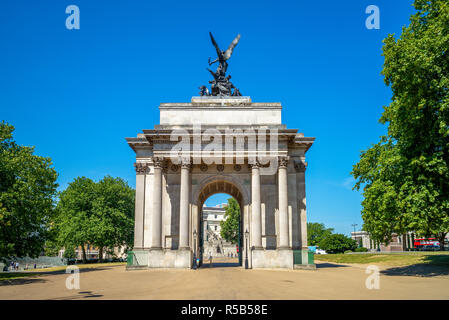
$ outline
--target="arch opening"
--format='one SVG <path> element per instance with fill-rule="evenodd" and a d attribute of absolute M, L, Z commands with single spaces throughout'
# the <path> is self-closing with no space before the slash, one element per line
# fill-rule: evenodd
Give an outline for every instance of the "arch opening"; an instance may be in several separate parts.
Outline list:
<path fill-rule="evenodd" d="M 195 251 L 199 260 L 199 267 L 233 267 L 242 266 L 243 262 L 242 248 L 244 243 L 243 224 L 244 226 L 244 196 L 238 187 L 231 182 L 221 179 L 217 179 L 204 184 L 197 196 L 198 216 L 197 226 L 199 227 L 198 240 Z M 231 241 L 224 239 L 221 234 L 221 222 L 230 218 L 226 213 L 226 208 L 230 203 L 229 199 L 234 199 L 237 204 L 238 210 L 238 226 L 235 235 Z M 208 201 L 206 206 L 206 201 L 210 198 L 219 195 L 223 195 L 217 199 L 226 199 L 227 204 L 220 203 L 216 203 Z"/>

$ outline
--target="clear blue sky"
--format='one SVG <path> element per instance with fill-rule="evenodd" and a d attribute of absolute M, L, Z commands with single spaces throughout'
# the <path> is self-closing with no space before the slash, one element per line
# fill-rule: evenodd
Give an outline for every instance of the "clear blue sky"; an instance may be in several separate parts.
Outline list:
<path fill-rule="evenodd" d="M 207 32 L 212 31 L 219 44 L 225 48 L 238 32 L 242 36 L 227 69 L 244 96 L 249 94 L 254 102 L 281 102 L 283 106 L 283 122 L 290 128 L 297 128 L 307 136 L 316 137 L 316 142 L 307 154 L 307 205 L 309 221 L 322 222 L 339 232 L 349 234 L 352 222 L 361 225 L 361 194 L 351 190 L 352 182 L 349 173 L 362 151 L 386 131 L 378 122 L 383 106 L 389 104 L 391 95 L 380 74 L 383 62 L 381 55 L 382 39 L 390 33 L 399 33 L 413 11 L 412 0 L 290 1 L 139 1 L 48 0 L 32 1 L 2 1 L 0 8 L 0 118 L 16 126 L 15 138 L 22 145 L 35 145 L 37 154 L 52 157 L 61 189 L 79 175 L 99 179 L 108 174 L 126 179 L 131 186 L 135 187 L 134 154 L 123 139 L 155 126 L 159 121 L 158 106 L 161 102 L 187 102 L 210 77 L 206 70 L 207 58 L 215 55 Z M 81 17 L 80 30 L 67 30 L 65 7 L 71 4 L 79 5 Z M 366 8 L 370 3 L 380 7 L 380 30 L 369 30 L 365 28 Z M 217 197 L 211 202 L 222 202 L 223 198 Z"/>

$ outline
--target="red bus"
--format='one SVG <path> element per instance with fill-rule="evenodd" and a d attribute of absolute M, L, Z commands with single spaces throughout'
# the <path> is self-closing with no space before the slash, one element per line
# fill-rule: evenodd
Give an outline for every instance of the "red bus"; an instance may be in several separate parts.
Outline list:
<path fill-rule="evenodd" d="M 414 248 L 420 250 L 418 249 L 427 250 L 438 249 L 440 248 L 440 244 L 439 241 L 434 238 L 422 238 L 420 239 L 415 239 L 413 245 L 414 243 Z"/>

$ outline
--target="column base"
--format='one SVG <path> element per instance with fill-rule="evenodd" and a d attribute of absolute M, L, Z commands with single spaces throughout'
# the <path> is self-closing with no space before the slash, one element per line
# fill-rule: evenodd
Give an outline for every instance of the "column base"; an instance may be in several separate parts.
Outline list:
<path fill-rule="evenodd" d="M 148 265 L 149 268 L 181 268 L 188 269 L 192 267 L 192 252 L 189 247 L 188 249 L 170 250 L 158 250 L 149 252 Z"/>
<path fill-rule="evenodd" d="M 295 270 L 312 270 L 316 271 L 316 264 L 295 264 L 294 267 Z"/>
<path fill-rule="evenodd" d="M 294 264 L 293 263 L 293 252 L 290 248 L 281 249 L 279 248 L 275 250 L 252 250 L 252 269 L 258 269 L 266 268 L 277 269 L 279 268 L 284 269 L 293 269 Z"/>

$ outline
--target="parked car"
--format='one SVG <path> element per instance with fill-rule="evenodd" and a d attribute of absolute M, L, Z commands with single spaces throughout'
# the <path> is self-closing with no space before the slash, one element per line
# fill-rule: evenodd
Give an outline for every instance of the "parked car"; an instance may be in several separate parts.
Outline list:
<path fill-rule="evenodd" d="M 316 249 L 315 254 L 326 254 L 328 253 L 324 250 L 320 249 Z"/>

